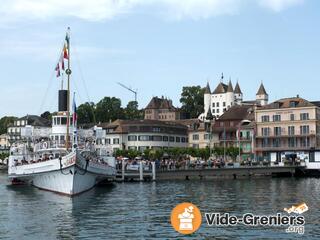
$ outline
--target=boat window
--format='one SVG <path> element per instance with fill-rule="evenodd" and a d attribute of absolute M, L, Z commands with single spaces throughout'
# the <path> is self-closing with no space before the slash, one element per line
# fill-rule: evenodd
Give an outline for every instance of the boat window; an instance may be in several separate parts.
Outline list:
<path fill-rule="evenodd" d="M 61 123 L 62 125 L 66 125 L 67 123 L 67 118 L 63 117 L 61 119 Z"/>

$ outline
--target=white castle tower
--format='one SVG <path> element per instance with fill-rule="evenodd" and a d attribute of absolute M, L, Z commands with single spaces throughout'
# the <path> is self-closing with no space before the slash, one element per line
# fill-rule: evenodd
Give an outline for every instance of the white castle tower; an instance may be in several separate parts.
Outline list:
<path fill-rule="evenodd" d="M 242 103 L 243 99 L 243 95 L 238 82 L 237 82 L 235 87 L 234 92 L 236 104 L 240 105 Z"/>
<path fill-rule="evenodd" d="M 228 85 L 226 95 L 225 104 L 222 102 L 223 107 L 222 110 L 224 112 L 229 109 L 233 104 L 234 106 L 235 100 L 235 96 L 231 80 L 230 78 Z"/>
<path fill-rule="evenodd" d="M 268 95 L 264 87 L 264 86 L 262 82 L 259 88 L 257 93 L 256 94 L 256 102 L 262 106 L 266 105 L 267 103 L 268 105 Z"/>

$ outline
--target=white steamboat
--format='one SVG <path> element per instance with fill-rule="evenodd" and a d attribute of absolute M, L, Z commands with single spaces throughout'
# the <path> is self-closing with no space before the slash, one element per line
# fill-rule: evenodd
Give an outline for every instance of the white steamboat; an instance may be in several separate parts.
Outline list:
<path fill-rule="evenodd" d="M 106 180 L 114 180 L 116 173 L 115 160 L 110 149 L 103 145 L 98 143 L 100 139 L 91 138 L 87 139 L 77 134 L 76 119 L 76 111 L 71 115 L 69 107 L 70 103 L 70 87 L 69 80 L 71 72 L 70 67 L 70 42 L 69 33 L 67 33 L 68 65 L 66 72 L 68 76 L 68 83 L 67 90 L 59 89 L 59 94 L 58 113 L 52 117 L 52 122 L 51 133 L 46 137 L 37 138 L 33 135 L 31 126 L 27 126 L 23 131 L 25 141 L 20 143 L 16 143 L 11 147 L 8 165 L 8 176 L 14 184 L 25 182 L 31 184 L 37 188 L 71 196 L 77 195 L 90 189 L 100 182 Z"/>

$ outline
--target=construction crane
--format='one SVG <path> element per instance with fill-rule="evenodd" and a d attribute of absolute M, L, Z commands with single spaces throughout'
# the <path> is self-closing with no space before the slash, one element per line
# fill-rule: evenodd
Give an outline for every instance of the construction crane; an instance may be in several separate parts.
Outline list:
<path fill-rule="evenodd" d="M 119 82 L 117 82 L 117 84 L 126 89 L 132 92 L 133 94 L 134 92 L 135 98 L 135 102 L 137 102 L 137 90 L 134 90 L 130 87 L 128 87 L 123 84 Z"/>

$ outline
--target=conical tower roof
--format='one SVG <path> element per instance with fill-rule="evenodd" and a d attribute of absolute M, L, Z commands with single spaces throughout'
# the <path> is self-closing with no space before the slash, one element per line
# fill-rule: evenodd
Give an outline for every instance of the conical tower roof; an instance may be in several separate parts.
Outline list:
<path fill-rule="evenodd" d="M 209 83 L 208 81 L 205 89 L 205 94 L 211 94 L 210 85 L 209 87 Z"/>
<path fill-rule="evenodd" d="M 206 120 L 212 120 L 213 118 L 212 111 L 211 113 L 211 108 L 209 107 L 206 117 Z"/>
<path fill-rule="evenodd" d="M 237 81 L 234 91 L 234 93 L 238 94 L 242 94 L 242 92 L 238 83 Z"/>
<path fill-rule="evenodd" d="M 262 82 L 259 88 L 257 93 L 255 94 L 258 95 L 268 95 L 264 87 L 263 83 Z"/>
<path fill-rule="evenodd" d="M 233 88 L 232 83 L 230 78 L 228 85 L 227 92 L 233 92 Z"/>
<path fill-rule="evenodd" d="M 218 94 L 225 93 L 227 90 L 228 86 L 225 84 L 221 82 L 220 82 L 214 91 L 213 94 Z"/>

